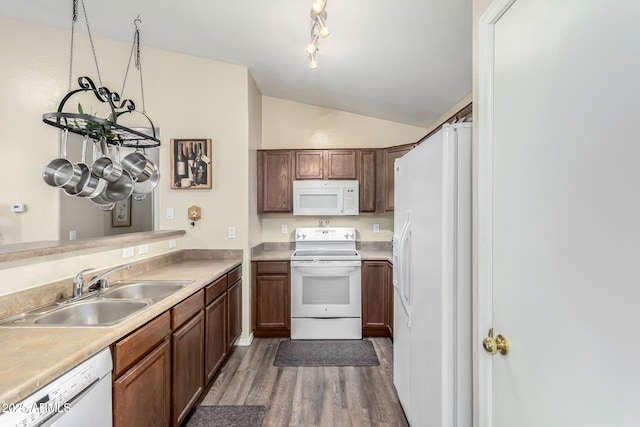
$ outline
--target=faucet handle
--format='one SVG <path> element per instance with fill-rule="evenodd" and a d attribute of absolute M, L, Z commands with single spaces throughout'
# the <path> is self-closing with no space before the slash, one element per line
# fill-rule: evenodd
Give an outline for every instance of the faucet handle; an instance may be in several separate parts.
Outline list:
<path fill-rule="evenodd" d="M 74 281 L 76 283 L 84 283 L 84 280 L 83 275 L 88 272 L 95 271 L 95 268 L 87 268 L 89 269 L 85 269 L 76 274 Z"/>

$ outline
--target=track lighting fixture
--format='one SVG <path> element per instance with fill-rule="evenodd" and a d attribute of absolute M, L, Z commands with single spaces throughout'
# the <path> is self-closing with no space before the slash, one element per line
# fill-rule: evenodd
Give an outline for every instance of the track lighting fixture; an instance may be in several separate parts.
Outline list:
<path fill-rule="evenodd" d="M 326 38 L 331 32 L 327 24 L 327 15 L 326 6 L 327 0 L 313 0 L 310 15 L 312 21 L 311 30 L 311 38 L 306 47 L 306 51 L 309 56 L 309 65 L 310 69 L 314 69 L 318 67 L 318 63 L 316 58 L 316 54 L 318 50 L 319 40 L 319 36 Z"/>

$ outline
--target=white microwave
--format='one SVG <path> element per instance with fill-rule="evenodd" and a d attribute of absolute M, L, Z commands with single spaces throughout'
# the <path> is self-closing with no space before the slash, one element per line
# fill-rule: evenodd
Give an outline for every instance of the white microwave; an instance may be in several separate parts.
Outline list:
<path fill-rule="evenodd" d="M 335 216 L 358 215 L 359 211 L 359 184 L 357 180 L 298 180 L 293 182 L 293 215 L 324 216 Z"/>

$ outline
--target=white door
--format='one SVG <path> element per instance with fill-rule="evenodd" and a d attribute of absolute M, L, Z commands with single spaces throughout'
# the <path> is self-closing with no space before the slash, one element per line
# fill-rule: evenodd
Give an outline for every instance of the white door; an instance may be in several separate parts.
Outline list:
<path fill-rule="evenodd" d="M 640 3 L 636 0 L 495 0 L 480 22 L 480 62 L 478 235 L 478 315 L 476 324 L 478 381 L 477 406 L 480 426 L 512 427 L 591 426 L 640 426 L 640 135 Z M 511 346 L 508 356 L 488 355 L 480 345 L 490 327 L 507 338 Z"/>

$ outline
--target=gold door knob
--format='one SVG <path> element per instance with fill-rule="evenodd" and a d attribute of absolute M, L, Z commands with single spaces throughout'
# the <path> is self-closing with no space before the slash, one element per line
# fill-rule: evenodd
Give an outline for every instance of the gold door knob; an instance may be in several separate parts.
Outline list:
<path fill-rule="evenodd" d="M 488 336 L 483 341 L 483 347 L 489 354 L 493 355 L 500 351 L 500 355 L 506 356 L 509 352 L 509 344 L 507 340 L 504 336 L 498 335 L 494 340 L 493 333 L 493 327 L 489 331 Z"/>

